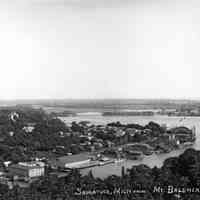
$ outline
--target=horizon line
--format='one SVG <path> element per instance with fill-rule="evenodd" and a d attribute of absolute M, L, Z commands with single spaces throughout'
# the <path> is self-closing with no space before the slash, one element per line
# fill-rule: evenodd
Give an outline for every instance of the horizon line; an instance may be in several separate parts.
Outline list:
<path fill-rule="evenodd" d="M 132 98 L 16 98 L 10 99 L 12 98 L 4 99 L 0 99 L 0 102 L 7 102 L 22 101 L 75 101 L 79 100 L 88 101 L 98 100 L 102 101 L 111 100 L 166 100 L 185 101 L 200 101 L 200 97 L 196 98 L 191 97 L 185 98 L 180 98 L 160 97 L 149 98 L 141 97 L 136 97 Z"/>

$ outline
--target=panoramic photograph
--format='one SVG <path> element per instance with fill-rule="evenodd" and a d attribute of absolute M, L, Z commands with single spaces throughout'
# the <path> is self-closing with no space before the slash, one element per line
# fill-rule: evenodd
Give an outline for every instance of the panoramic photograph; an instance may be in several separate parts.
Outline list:
<path fill-rule="evenodd" d="M 1 68 L 0 87 L 0 200 L 200 200 L 200 62 L 198 52 L 200 52 L 200 1 L 195 0 L 40 0 L 0 0 L 0 64 Z"/>

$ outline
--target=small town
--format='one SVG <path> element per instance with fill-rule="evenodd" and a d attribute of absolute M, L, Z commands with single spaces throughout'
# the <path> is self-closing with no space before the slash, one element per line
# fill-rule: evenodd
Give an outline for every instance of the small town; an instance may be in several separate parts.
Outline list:
<path fill-rule="evenodd" d="M 161 154 L 168 153 L 174 150 L 190 147 L 194 144 L 196 138 L 195 131 L 195 127 L 190 129 L 183 126 L 169 128 L 165 125 L 160 125 L 154 122 L 150 122 L 144 126 L 137 124 L 122 124 L 119 122 L 115 122 L 104 125 L 94 125 L 87 121 L 75 122 L 68 126 L 57 117 L 51 115 L 46 113 L 41 109 L 35 109 L 24 107 L 13 107 L 9 108 L 4 108 L 0 110 L 0 143 L 1 161 L 0 184 L 6 184 L 11 190 L 14 186 L 25 187 L 29 187 L 30 184 L 47 174 L 51 176 L 64 177 L 68 175 L 70 171 L 75 169 L 79 170 L 98 166 L 99 167 L 113 163 L 118 163 L 128 159 L 131 160 L 141 160 L 146 156 L 150 156 L 153 154 Z"/>

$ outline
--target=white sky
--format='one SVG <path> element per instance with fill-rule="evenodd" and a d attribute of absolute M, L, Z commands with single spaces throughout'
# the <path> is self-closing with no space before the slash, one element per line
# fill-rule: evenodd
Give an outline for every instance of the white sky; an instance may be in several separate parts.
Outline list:
<path fill-rule="evenodd" d="M 200 0 L 194 0 L 88 0 L 0 0 L 0 7 L 0 99 L 33 98 L 200 98 Z"/>

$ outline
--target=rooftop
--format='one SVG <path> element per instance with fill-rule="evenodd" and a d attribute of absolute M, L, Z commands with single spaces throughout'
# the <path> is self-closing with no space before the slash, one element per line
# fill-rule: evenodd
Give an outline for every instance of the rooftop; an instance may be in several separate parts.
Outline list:
<path fill-rule="evenodd" d="M 33 166 L 27 165 L 14 164 L 9 166 L 11 168 L 26 170 L 33 169 L 39 169 L 40 167 L 40 169 L 43 167 L 36 165 Z"/>
<path fill-rule="evenodd" d="M 79 154 L 75 155 L 65 156 L 57 158 L 57 161 L 67 164 L 65 163 L 68 163 L 78 162 L 90 159 L 90 155 L 88 154 Z"/>

